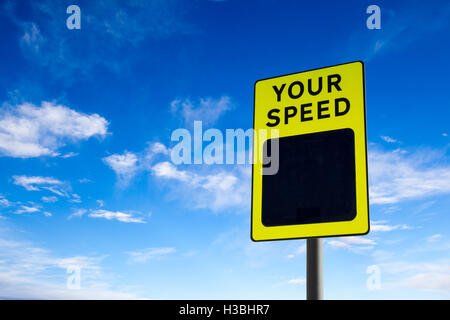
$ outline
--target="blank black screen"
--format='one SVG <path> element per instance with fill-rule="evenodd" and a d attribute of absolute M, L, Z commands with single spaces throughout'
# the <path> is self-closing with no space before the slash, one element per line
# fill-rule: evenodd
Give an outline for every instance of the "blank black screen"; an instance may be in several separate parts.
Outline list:
<path fill-rule="evenodd" d="M 336 130 L 296 136 L 279 138 L 279 169 L 276 175 L 263 175 L 262 186 L 262 223 L 266 226 L 275 226 L 326 222 L 347 221 L 354 219 L 356 215 L 355 158 L 354 153 L 354 132 L 350 129 Z M 270 149 L 271 142 L 264 145 Z"/>

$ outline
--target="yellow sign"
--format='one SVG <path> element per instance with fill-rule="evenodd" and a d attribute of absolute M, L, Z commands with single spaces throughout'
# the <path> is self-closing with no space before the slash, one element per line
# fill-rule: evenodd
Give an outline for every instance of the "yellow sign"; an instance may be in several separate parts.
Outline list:
<path fill-rule="evenodd" d="M 364 64 L 359 61 L 323 68 L 260 80 L 255 83 L 254 109 L 254 137 L 253 150 L 254 154 L 252 186 L 252 211 L 251 236 L 254 241 L 352 235 L 360 235 L 369 233 L 369 223 L 365 105 Z"/>

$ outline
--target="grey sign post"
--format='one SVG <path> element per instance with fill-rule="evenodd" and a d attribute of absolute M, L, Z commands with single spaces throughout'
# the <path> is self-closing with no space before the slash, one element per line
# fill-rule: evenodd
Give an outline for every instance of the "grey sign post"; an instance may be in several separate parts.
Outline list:
<path fill-rule="evenodd" d="M 307 240 L 307 246 L 306 269 L 307 278 L 306 281 L 306 294 L 307 300 L 323 300 L 323 271 L 322 238 L 312 238 Z"/>

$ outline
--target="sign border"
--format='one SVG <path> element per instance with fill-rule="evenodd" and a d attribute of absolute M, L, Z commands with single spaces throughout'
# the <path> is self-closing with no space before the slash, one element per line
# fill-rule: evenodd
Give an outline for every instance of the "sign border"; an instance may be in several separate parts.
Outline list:
<path fill-rule="evenodd" d="M 367 235 L 370 231 L 370 215 L 369 192 L 368 165 L 367 142 L 367 129 L 366 106 L 365 70 L 365 64 L 361 59 L 349 62 L 343 63 L 296 72 L 281 75 L 277 76 L 264 78 L 254 81 L 253 108 L 253 130 L 255 130 L 256 97 L 256 84 L 261 81 L 273 79 L 296 74 L 319 70 L 334 67 L 355 63 L 362 63 L 363 98 L 364 129 L 365 137 L 366 174 L 367 192 L 367 210 L 368 222 L 367 231 L 363 233 L 342 234 L 336 235 L 319 236 L 309 237 L 292 237 L 272 239 L 265 239 L 257 240 L 253 238 L 253 196 L 254 174 L 254 163 L 252 163 L 252 172 L 251 195 L 251 209 L 250 232 L 250 239 L 254 242 L 279 241 L 305 239 L 324 238 L 337 237 L 356 236 Z M 252 159 L 254 159 L 255 154 L 255 139 L 253 136 L 252 155 Z"/>

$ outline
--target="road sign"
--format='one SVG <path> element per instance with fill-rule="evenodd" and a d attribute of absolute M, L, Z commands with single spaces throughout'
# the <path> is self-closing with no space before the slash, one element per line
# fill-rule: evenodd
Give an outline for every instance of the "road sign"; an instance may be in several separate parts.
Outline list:
<path fill-rule="evenodd" d="M 260 80 L 255 83 L 254 104 L 254 158 L 252 182 L 252 215 L 251 236 L 254 241 L 353 235 L 360 235 L 369 233 L 369 224 L 365 104 L 364 63 L 360 61 Z M 269 159 L 266 155 L 270 155 L 272 171 L 265 170 L 268 165 L 259 159 Z M 261 131 L 268 131 L 276 129 L 278 135 L 257 135 Z M 277 170 L 273 170 L 273 161 L 279 161 L 276 165 Z"/>

